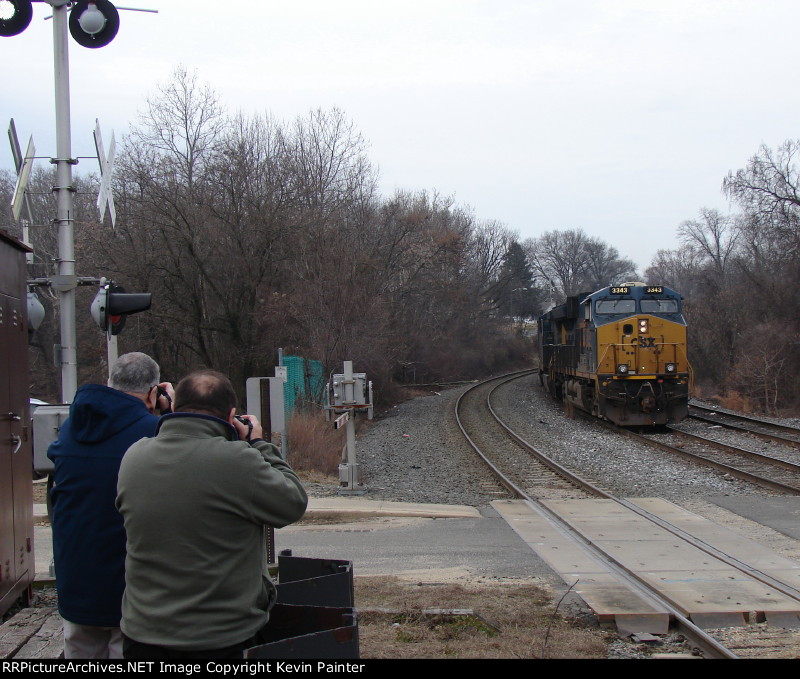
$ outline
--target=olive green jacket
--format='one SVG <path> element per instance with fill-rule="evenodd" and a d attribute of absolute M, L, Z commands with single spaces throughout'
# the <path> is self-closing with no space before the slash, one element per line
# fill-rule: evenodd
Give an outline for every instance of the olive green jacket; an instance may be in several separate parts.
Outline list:
<path fill-rule="evenodd" d="M 138 642 L 189 651 L 224 648 L 247 640 L 266 623 L 276 591 L 266 572 L 263 526 L 282 527 L 303 517 L 308 499 L 299 479 L 273 445 L 264 441 L 238 442 L 234 428 L 223 420 L 199 414 L 177 413 L 162 417 L 155 438 L 140 440 L 126 452 L 120 467 L 116 505 L 123 517 L 127 535 L 126 588 L 123 599 L 121 628 L 125 635 Z"/>

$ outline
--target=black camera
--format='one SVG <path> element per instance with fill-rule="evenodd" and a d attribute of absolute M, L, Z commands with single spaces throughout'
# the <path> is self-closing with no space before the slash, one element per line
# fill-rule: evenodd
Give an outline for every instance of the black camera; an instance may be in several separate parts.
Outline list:
<path fill-rule="evenodd" d="M 166 408 L 160 409 L 163 415 L 165 413 L 170 413 L 173 411 L 173 407 L 172 400 L 166 390 L 160 386 L 156 386 L 156 408 L 158 408 L 158 403 L 160 398 L 162 397 L 166 400 L 167 406 Z"/>
<path fill-rule="evenodd" d="M 250 442 L 252 432 L 253 430 L 253 426 L 251 421 L 239 415 L 235 415 L 235 419 L 248 428 L 248 431 L 245 440 Z"/>

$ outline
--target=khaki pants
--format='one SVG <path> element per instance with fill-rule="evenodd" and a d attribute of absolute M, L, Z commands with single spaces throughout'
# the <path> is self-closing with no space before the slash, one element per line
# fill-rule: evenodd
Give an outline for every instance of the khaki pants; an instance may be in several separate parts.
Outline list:
<path fill-rule="evenodd" d="M 119 627 L 98 627 L 76 624 L 64 619 L 64 659 L 122 659 L 122 635 Z"/>

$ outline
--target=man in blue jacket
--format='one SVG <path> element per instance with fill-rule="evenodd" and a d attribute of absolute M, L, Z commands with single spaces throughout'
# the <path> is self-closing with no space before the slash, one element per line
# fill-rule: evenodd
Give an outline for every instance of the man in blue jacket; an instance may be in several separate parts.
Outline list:
<path fill-rule="evenodd" d="M 157 406 L 168 409 L 167 399 L 159 395 L 157 387 L 162 387 L 171 398 L 174 393 L 170 383 L 160 383 L 160 369 L 153 359 L 142 353 L 135 352 L 122 355 L 113 366 L 107 386 L 89 384 L 79 388 L 70 407 L 70 415 L 61 427 L 58 440 L 49 447 L 48 456 L 54 463 L 54 484 L 51 491 L 53 544 L 59 611 L 64 621 L 65 658 L 95 659 L 106 658 L 122 658 L 120 623 L 122 597 L 125 585 L 126 537 L 122 519 L 115 507 L 118 471 L 123 456 L 132 443 L 155 434 L 158 417 L 153 413 Z"/>

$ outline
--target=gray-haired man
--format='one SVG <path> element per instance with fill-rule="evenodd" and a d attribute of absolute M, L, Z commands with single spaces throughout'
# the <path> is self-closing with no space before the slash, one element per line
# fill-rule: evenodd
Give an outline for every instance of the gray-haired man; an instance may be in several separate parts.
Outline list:
<path fill-rule="evenodd" d="M 153 436 L 159 418 L 153 414 L 155 407 L 168 408 L 167 400 L 157 392 L 159 386 L 172 398 L 174 394 L 171 383 L 161 382 L 159 366 L 146 354 L 135 352 L 121 356 L 113 365 L 107 386 L 89 384 L 79 388 L 70 407 L 70 415 L 61 428 L 58 440 L 49 447 L 48 456 L 54 463 L 54 485 L 51 492 L 54 554 L 59 611 L 64 620 L 65 658 L 97 659 L 102 658 L 122 658 L 120 623 L 122 594 L 125 586 L 124 569 L 126 537 L 122 520 L 115 507 L 117 479 L 121 459 L 131 445 L 142 438 Z"/>

